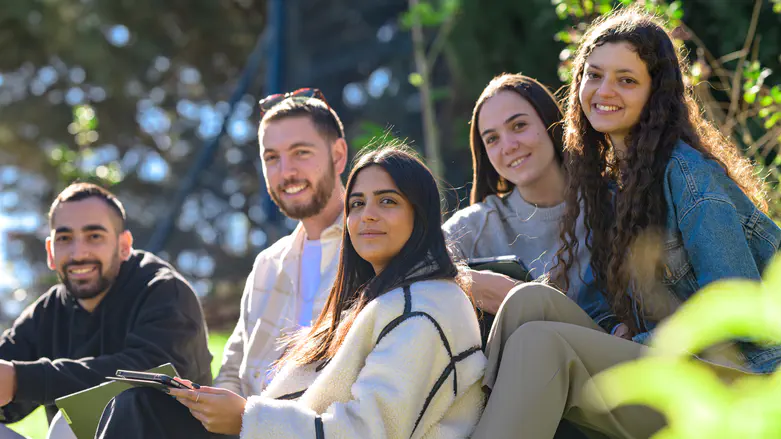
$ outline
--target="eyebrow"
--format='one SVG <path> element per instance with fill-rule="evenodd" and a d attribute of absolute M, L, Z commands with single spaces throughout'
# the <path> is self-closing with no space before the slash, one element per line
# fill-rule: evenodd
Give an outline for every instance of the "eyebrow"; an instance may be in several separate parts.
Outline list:
<path fill-rule="evenodd" d="M 83 226 L 81 230 L 85 232 L 96 231 L 100 231 L 109 232 L 104 226 L 97 224 L 90 224 L 90 225 Z M 69 227 L 60 227 L 55 229 L 55 234 L 60 233 L 72 233 L 73 229 Z"/>
<path fill-rule="evenodd" d="M 402 196 L 402 194 L 396 190 L 394 189 L 385 189 L 381 190 L 378 190 L 373 192 L 374 195 L 381 195 L 390 193 Z M 351 194 L 350 194 L 349 198 L 360 197 L 364 197 L 364 193 L 360 192 L 355 192 Z"/>
<path fill-rule="evenodd" d="M 509 117 L 505 120 L 503 124 L 506 124 L 521 116 L 527 116 L 527 114 L 525 113 L 518 113 Z M 485 130 L 481 133 L 481 137 L 488 133 L 491 132 L 495 132 L 495 130 L 490 128 Z"/>
<path fill-rule="evenodd" d="M 616 70 L 616 73 L 629 73 L 636 74 L 636 72 L 630 69 L 625 69 L 627 68 L 623 69 L 620 69 Z M 588 64 L 589 69 L 590 68 L 593 68 L 599 70 L 603 70 L 602 68 L 597 65 L 592 64 Z"/>
<path fill-rule="evenodd" d="M 307 147 L 311 148 L 316 146 L 316 145 L 310 142 L 300 141 L 294 143 L 288 147 L 283 149 L 288 150 L 293 150 L 302 147 Z M 273 148 L 264 148 L 263 154 L 265 155 L 266 153 L 273 152 L 278 152 L 278 150 Z"/>
<path fill-rule="evenodd" d="M 310 142 L 301 141 L 293 143 L 286 149 L 290 150 L 302 147 L 315 147 L 315 144 L 314 144 Z"/>

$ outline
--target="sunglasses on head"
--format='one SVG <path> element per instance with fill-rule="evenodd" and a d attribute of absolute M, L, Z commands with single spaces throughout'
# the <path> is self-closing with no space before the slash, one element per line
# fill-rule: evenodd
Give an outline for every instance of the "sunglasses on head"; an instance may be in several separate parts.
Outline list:
<path fill-rule="evenodd" d="M 260 113 L 262 115 L 278 104 L 288 99 L 300 99 L 304 100 L 312 98 L 322 101 L 330 110 L 330 106 L 326 100 L 324 95 L 318 88 L 301 88 L 294 91 L 282 94 L 272 94 L 259 101 Z"/>

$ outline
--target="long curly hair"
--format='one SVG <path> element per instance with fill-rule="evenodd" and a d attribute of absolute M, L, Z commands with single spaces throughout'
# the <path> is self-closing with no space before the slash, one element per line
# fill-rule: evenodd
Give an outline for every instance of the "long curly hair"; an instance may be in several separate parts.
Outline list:
<path fill-rule="evenodd" d="M 475 104 L 470 124 L 470 145 L 473 163 L 473 183 L 470 196 L 470 204 L 482 203 L 488 195 L 505 195 L 513 190 L 514 184 L 501 177 L 490 162 L 482 138 L 478 121 L 482 107 L 487 100 L 502 91 L 507 90 L 514 92 L 531 104 L 547 130 L 553 144 L 556 159 L 559 163 L 563 163 L 563 115 L 556 99 L 549 90 L 535 79 L 521 74 L 510 74 L 506 73 L 493 78 L 483 91 Z"/>
<path fill-rule="evenodd" d="M 755 176 L 751 163 L 740 155 L 734 143 L 724 136 L 702 116 L 691 91 L 684 83 L 684 57 L 659 19 L 637 8 L 618 9 L 593 23 L 587 31 L 577 51 L 573 66 L 573 79 L 569 87 L 568 104 L 565 116 L 565 168 L 569 177 L 566 193 L 567 209 L 563 220 L 561 237 L 563 244 L 557 255 L 567 270 L 579 245 L 575 233 L 577 220 L 583 205 L 585 225 L 590 238 L 588 242 L 597 285 L 606 296 L 618 318 L 635 332 L 641 331 L 632 316 L 632 301 L 628 294 L 631 273 L 628 255 L 633 242 L 643 234 L 663 230 L 667 211 L 663 190 L 664 174 L 677 141 L 682 140 L 708 158 L 717 161 L 757 206 L 766 211 L 767 206 L 761 181 Z M 646 66 L 652 80 L 651 93 L 638 122 L 626 136 L 627 156 L 617 160 L 607 135 L 596 131 L 585 116 L 579 97 L 586 60 L 595 48 L 604 44 L 625 42 L 631 45 Z M 656 279 L 660 278 L 662 263 L 658 257 L 652 268 Z M 642 300 L 637 300 L 638 310 L 642 314 Z M 643 294 L 632 285 L 639 299 Z"/>

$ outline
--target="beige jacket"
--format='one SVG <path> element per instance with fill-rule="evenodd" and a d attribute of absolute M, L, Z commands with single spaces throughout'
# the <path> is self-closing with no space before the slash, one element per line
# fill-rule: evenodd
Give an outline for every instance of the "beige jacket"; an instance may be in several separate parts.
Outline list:
<path fill-rule="evenodd" d="M 350 439 L 468 438 L 473 430 L 483 409 L 484 395 L 481 386 L 486 360 L 480 348 L 480 335 L 475 311 L 467 297 L 455 282 L 444 280 L 414 282 L 410 287 L 397 288 L 370 302 L 352 325 L 341 348 L 330 362 L 305 366 L 285 366 L 261 395 L 249 397 L 243 417 L 241 439 L 341 438 Z"/>
<path fill-rule="evenodd" d="M 282 354 L 282 345 L 278 339 L 296 329 L 301 258 L 305 236 L 304 228 L 300 223 L 293 233 L 281 239 L 258 255 L 245 285 L 241 303 L 239 320 L 224 349 L 223 362 L 214 385 L 231 390 L 245 397 L 260 394 L 266 382 L 266 374 L 270 367 Z M 343 219 L 341 215 L 336 221 L 321 234 L 322 255 L 321 260 L 321 280 L 314 304 L 313 317 L 318 316 L 325 303 L 335 278 L 340 252 Z"/>

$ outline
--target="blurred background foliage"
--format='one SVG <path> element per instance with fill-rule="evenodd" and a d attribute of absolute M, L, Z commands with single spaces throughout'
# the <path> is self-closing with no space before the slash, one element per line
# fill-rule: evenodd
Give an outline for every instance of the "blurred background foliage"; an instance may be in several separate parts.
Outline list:
<path fill-rule="evenodd" d="M 138 248 L 162 244 L 160 254 L 180 269 L 202 296 L 211 327 L 228 329 L 235 323 L 242 286 L 256 254 L 295 225 L 281 217 L 266 197 L 258 158 L 256 101 L 266 94 L 306 86 L 319 87 L 344 120 L 352 153 L 386 131 L 419 149 L 449 188 L 446 193 L 449 212 L 465 204 L 472 172 L 467 126 L 475 99 L 493 76 L 503 72 L 523 72 L 558 90 L 566 83 L 568 62 L 587 22 L 627 0 L 430 0 L 223 0 L 219 1 L 83 0 L 10 0 L 0 10 L 0 309 L 5 324 L 57 279 L 46 269 L 42 239 L 47 235 L 45 212 L 54 195 L 77 177 L 107 184 L 125 203 Z M 685 0 L 669 2 L 639 0 L 676 24 L 675 34 L 688 51 L 692 65 L 690 77 L 707 112 L 758 164 L 758 172 L 767 175 L 775 218 L 781 215 L 778 186 L 779 145 L 781 130 L 781 0 Z M 231 108 L 231 98 L 258 40 L 263 48 L 260 68 Z M 215 153 L 196 176 L 193 190 L 181 191 L 184 181 L 204 147 L 217 139 Z M 171 233 L 153 235 L 170 213 L 178 194 L 186 195 L 174 213 Z"/>

